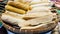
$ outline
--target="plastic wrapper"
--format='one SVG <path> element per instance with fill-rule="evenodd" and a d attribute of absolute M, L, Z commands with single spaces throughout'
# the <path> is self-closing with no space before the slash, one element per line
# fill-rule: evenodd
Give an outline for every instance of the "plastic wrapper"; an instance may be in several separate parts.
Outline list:
<path fill-rule="evenodd" d="M 15 3 L 14 1 L 10 1 L 9 3 L 8 1 L 8 5 L 11 5 L 16 7 L 20 9 L 28 10 L 32 9 L 31 8 L 29 5 L 21 3 L 22 2 L 17 2 Z"/>
<path fill-rule="evenodd" d="M 6 8 L 7 10 L 18 13 L 23 14 L 24 14 L 26 13 L 27 12 L 21 9 L 16 8 L 9 5 L 7 5 Z"/>

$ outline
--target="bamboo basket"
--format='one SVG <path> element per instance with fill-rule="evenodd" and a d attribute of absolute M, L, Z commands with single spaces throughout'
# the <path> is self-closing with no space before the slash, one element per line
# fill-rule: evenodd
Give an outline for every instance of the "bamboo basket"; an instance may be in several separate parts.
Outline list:
<path fill-rule="evenodd" d="M 3 21 L 3 24 L 6 29 L 15 33 L 19 33 L 19 34 L 39 34 L 40 33 L 46 32 L 49 31 L 55 28 L 56 25 L 58 24 L 58 20 L 56 19 L 55 22 L 52 23 L 48 23 L 48 24 L 40 26 L 42 27 L 36 28 L 36 29 L 20 29 L 21 27 L 18 26 L 18 25 L 14 25 L 10 23 L 8 23 L 2 20 Z M 47 25 L 47 26 L 46 26 Z"/>

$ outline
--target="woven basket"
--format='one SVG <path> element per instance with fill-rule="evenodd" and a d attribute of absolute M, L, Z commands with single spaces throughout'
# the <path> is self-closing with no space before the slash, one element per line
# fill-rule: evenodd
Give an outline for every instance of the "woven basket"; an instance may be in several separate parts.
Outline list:
<path fill-rule="evenodd" d="M 54 27 L 55 29 L 56 24 L 57 26 L 58 20 L 54 20 L 56 21 L 53 23 L 49 23 L 43 26 L 43 24 L 41 27 L 34 29 L 19 29 L 22 28 L 17 26 L 19 25 L 14 25 L 14 26 L 11 24 L 4 21 L 3 20 L 3 24 L 6 29 L 16 33 L 25 34 L 30 34 L 37 33 L 41 33 L 49 31 L 53 29 Z M 47 25 L 47 26 L 46 27 L 46 25 Z"/>

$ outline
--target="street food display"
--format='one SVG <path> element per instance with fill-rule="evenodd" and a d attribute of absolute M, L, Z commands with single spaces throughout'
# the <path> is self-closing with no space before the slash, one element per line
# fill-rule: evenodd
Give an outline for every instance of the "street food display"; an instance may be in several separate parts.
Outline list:
<path fill-rule="evenodd" d="M 15 0 L 13 1 L 8 1 L 7 5 L 5 6 L 6 12 L 2 14 L 2 18 L 1 16 L 3 23 L 4 27 L 7 29 L 16 33 L 27 34 L 40 33 L 49 31 L 55 28 L 55 26 L 56 26 L 58 21 L 56 13 L 52 13 L 51 10 L 52 12 L 51 8 L 53 7 L 50 7 L 54 4 L 50 1 L 46 0 Z"/>

